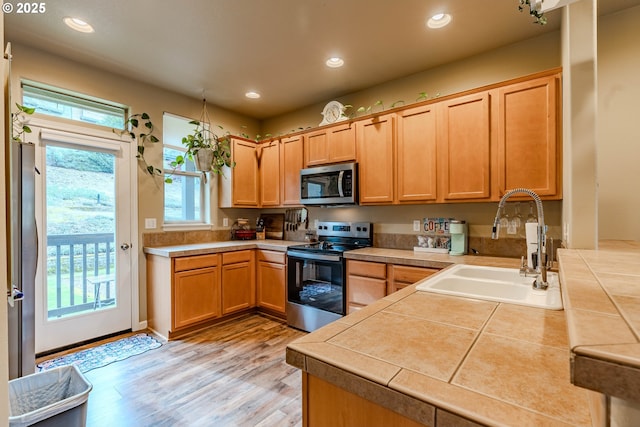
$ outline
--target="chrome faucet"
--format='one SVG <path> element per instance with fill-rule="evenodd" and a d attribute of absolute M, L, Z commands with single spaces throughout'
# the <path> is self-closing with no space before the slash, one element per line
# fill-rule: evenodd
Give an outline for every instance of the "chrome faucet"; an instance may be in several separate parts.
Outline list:
<path fill-rule="evenodd" d="M 537 276 L 533 284 L 534 289 L 546 290 L 548 287 L 547 276 L 546 253 L 546 239 L 547 227 L 544 223 L 544 216 L 542 202 L 539 196 L 533 190 L 522 188 L 517 188 L 508 191 L 504 194 L 499 203 L 497 212 L 492 229 L 492 239 L 498 240 L 499 234 L 499 228 L 500 214 L 506 202 L 513 194 L 522 193 L 531 196 L 536 204 L 538 221 L 537 230 L 537 237 L 538 241 L 537 248 L 537 262 L 535 268 Z"/>

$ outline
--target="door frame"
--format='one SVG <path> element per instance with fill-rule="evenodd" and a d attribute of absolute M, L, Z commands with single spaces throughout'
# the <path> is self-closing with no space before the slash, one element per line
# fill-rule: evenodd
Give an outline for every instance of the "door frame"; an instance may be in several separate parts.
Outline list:
<path fill-rule="evenodd" d="M 140 321 L 140 298 L 139 275 L 139 261 L 142 249 L 139 245 L 138 204 L 138 160 L 134 157 L 138 147 L 130 147 L 129 172 L 131 178 L 129 202 L 131 209 L 131 219 L 130 230 L 131 238 L 129 278 L 131 291 L 131 326 L 132 331 L 147 329 L 147 321 Z M 118 137 L 113 133 L 91 125 L 80 126 L 64 122 L 49 120 L 35 116 L 28 122 L 31 126 L 47 130 L 78 134 L 78 137 L 89 141 L 93 138 L 105 139 L 130 144 L 129 140 Z M 40 145 L 40 135 L 38 131 L 37 142 Z M 38 262 L 38 269 L 42 269 L 42 262 Z M 117 248 L 119 248 L 119 242 L 115 242 Z"/>

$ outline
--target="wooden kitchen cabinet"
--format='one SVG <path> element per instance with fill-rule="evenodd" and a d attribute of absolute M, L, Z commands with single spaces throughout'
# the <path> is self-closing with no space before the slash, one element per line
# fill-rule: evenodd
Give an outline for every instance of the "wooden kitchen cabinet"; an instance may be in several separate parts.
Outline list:
<path fill-rule="evenodd" d="M 307 167 L 311 166 L 352 161 L 356 160 L 356 138 L 355 129 L 350 122 L 346 123 L 342 123 L 305 134 L 304 147 L 305 164 Z"/>
<path fill-rule="evenodd" d="M 257 250 L 257 306 L 271 314 L 275 314 L 281 317 L 285 317 L 286 295 L 286 253 L 267 250 Z"/>
<path fill-rule="evenodd" d="M 267 143 L 260 144 L 257 148 L 259 160 L 260 190 L 260 206 L 267 207 L 280 206 L 280 171 L 281 167 L 280 162 L 280 141 L 274 140 Z"/>
<path fill-rule="evenodd" d="M 395 131 L 394 127 L 395 119 L 395 114 L 387 114 L 356 122 L 359 177 L 359 189 L 360 193 L 359 200 L 361 205 L 374 204 L 391 204 L 394 200 L 394 169 Z"/>
<path fill-rule="evenodd" d="M 346 303 L 347 307 L 347 314 L 351 313 L 386 296 L 387 286 L 387 266 L 383 263 L 368 262 L 355 260 L 347 260 L 347 299 Z"/>
<path fill-rule="evenodd" d="M 560 74 L 552 75 L 509 85 L 497 89 L 498 115 L 497 133 L 498 143 L 498 184 L 500 197 L 508 190 L 516 188 L 527 188 L 546 198 L 562 198 L 561 175 L 562 156 L 560 140 L 558 95 L 560 82 Z"/>
<path fill-rule="evenodd" d="M 296 205 L 300 205 L 300 193 L 301 189 L 300 180 L 300 171 L 304 166 L 304 135 L 298 135 L 293 137 L 283 138 L 280 145 L 280 179 L 282 190 L 281 204 L 285 206 Z"/>
<path fill-rule="evenodd" d="M 393 293 L 405 287 L 413 284 L 439 271 L 439 269 L 399 265 L 390 264 L 388 267 L 388 277 L 389 275 L 388 283 L 387 294 Z"/>
<path fill-rule="evenodd" d="M 219 193 L 219 207 L 227 208 L 232 207 L 259 207 L 259 183 L 256 145 L 253 141 L 232 137 L 231 148 L 232 146 L 232 157 L 236 167 L 231 168 L 223 167 L 223 176 L 218 179 Z"/>
<path fill-rule="evenodd" d="M 436 144 L 437 140 L 436 129 L 436 104 L 430 104 L 402 111 L 397 114 L 397 139 L 396 182 L 396 198 L 399 203 L 413 203 L 435 201 L 437 188 L 436 183 L 437 159 Z"/>
<path fill-rule="evenodd" d="M 438 103 L 438 169 L 439 193 L 438 200 L 442 202 L 466 200 L 489 200 L 491 196 L 491 163 L 492 145 L 490 127 L 490 95 L 487 91 L 460 97 Z"/>
<path fill-rule="evenodd" d="M 303 425 L 309 427 L 338 426 L 383 426 L 406 427 L 424 427 L 426 424 L 419 423 L 389 409 L 317 377 L 303 371 L 302 376 L 302 389 Z"/>
<path fill-rule="evenodd" d="M 255 307 L 256 296 L 255 283 L 255 250 L 245 250 L 243 251 L 226 252 L 222 254 L 222 269 L 221 288 L 222 314 L 224 315 Z"/>
<path fill-rule="evenodd" d="M 149 327 L 167 338 L 171 338 L 195 325 L 201 324 L 221 316 L 220 302 L 221 300 L 219 254 L 202 255 L 172 258 L 153 255 L 147 255 L 147 283 L 148 321 Z"/>

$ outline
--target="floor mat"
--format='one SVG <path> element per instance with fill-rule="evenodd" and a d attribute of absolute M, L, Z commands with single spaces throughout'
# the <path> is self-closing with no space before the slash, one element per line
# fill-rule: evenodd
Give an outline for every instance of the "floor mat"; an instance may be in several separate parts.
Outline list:
<path fill-rule="evenodd" d="M 92 348 L 80 351 L 44 361 L 36 365 L 42 371 L 60 366 L 75 364 L 83 373 L 142 353 L 160 347 L 162 344 L 154 338 L 146 334 L 138 334 L 127 337 Z"/>

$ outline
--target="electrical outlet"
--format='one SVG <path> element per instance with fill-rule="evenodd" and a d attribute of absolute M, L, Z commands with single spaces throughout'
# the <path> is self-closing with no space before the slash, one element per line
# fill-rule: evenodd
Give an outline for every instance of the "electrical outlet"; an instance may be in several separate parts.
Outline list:
<path fill-rule="evenodd" d="M 157 227 L 156 218 L 145 218 L 145 229 L 156 229 Z"/>
<path fill-rule="evenodd" d="M 420 231 L 420 220 L 414 220 L 413 223 L 413 231 Z"/>
<path fill-rule="evenodd" d="M 229 219 L 226 217 L 224 217 L 223 220 L 223 225 L 224 227 L 228 227 L 229 225 Z"/>

